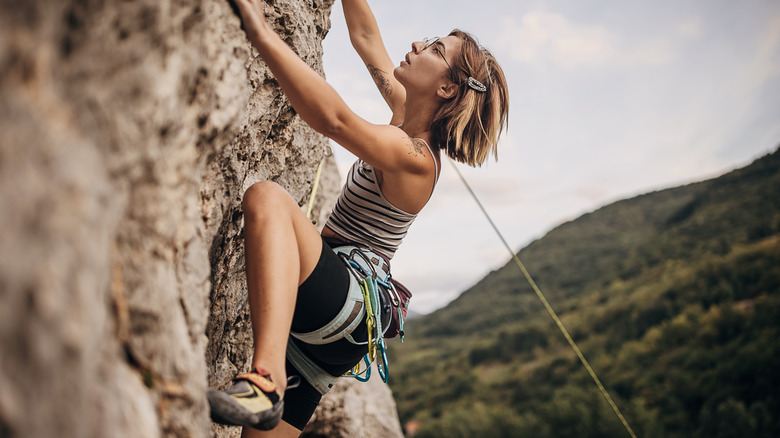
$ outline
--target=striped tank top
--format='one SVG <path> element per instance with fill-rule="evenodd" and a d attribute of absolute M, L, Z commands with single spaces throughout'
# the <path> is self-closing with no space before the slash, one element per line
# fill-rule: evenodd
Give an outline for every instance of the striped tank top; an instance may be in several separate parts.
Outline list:
<path fill-rule="evenodd" d="M 378 183 L 374 169 L 370 164 L 358 159 L 350 169 L 346 182 L 326 224 L 328 228 L 350 241 L 362 244 L 390 259 L 395 253 L 417 215 L 408 213 L 391 204 L 384 196 Z M 435 165 L 435 173 L 434 189 L 438 179 L 438 164 L 429 145 L 422 139 L 431 154 Z"/>

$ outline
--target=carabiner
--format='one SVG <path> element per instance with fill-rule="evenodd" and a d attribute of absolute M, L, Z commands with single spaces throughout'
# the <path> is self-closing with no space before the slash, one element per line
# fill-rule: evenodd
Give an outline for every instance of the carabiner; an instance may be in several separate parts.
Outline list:
<path fill-rule="evenodd" d="M 359 381 L 362 382 L 366 382 L 370 379 L 371 375 L 371 363 L 369 360 L 368 355 L 364 355 L 363 359 L 366 365 L 366 373 L 365 377 L 363 377 L 359 374 L 354 374 L 353 377 Z M 361 365 L 359 364 L 359 362 L 357 366 Z"/>
<path fill-rule="evenodd" d="M 372 361 L 376 356 L 376 338 L 374 334 L 375 324 L 375 319 L 373 314 L 368 314 L 366 322 L 367 328 L 367 335 L 368 355 Z"/>
<path fill-rule="evenodd" d="M 387 384 L 389 376 L 389 367 L 386 354 L 386 350 L 384 346 L 384 342 L 381 338 L 378 346 L 381 352 L 381 363 L 377 362 L 377 368 L 380 375 L 383 381 Z"/>
<path fill-rule="evenodd" d="M 385 284 L 387 285 L 389 290 L 391 291 L 391 295 L 393 306 L 397 308 L 400 308 L 400 296 L 397 291 L 397 290 L 394 285 L 390 278 L 388 278 L 388 280 Z"/>
<path fill-rule="evenodd" d="M 350 253 L 349 259 L 354 260 L 356 254 L 358 255 L 364 260 L 371 271 L 371 277 L 376 280 L 378 276 L 374 267 L 370 260 L 359 248 L 354 248 Z"/>
<path fill-rule="evenodd" d="M 355 277 L 359 281 L 367 277 L 367 274 L 362 274 L 359 270 L 359 264 L 357 270 L 353 264 L 354 263 L 357 265 L 357 263 L 351 261 L 345 254 L 339 253 L 338 255 L 342 260 L 345 264 L 347 268 Z"/>

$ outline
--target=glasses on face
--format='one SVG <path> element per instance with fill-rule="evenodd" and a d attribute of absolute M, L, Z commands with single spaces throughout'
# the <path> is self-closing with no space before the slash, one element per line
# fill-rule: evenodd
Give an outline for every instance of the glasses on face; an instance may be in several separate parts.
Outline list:
<path fill-rule="evenodd" d="M 433 46 L 433 51 L 441 56 L 448 68 L 451 76 L 454 76 L 452 69 L 446 58 L 442 52 L 439 48 L 437 44 L 442 45 L 444 44 L 440 42 L 439 43 L 440 37 L 434 37 L 430 38 L 425 38 L 422 40 L 423 44 L 421 51 L 425 51 L 429 47 Z"/>

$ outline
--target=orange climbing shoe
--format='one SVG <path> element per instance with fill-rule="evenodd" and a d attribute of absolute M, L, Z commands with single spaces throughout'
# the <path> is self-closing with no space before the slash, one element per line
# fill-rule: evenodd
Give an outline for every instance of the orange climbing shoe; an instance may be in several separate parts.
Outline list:
<path fill-rule="evenodd" d="M 277 426 L 281 419 L 283 412 L 283 397 L 277 391 L 276 384 L 272 382 L 269 373 L 261 369 L 256 370 L 237 376 L 232 386 L 225 391 L 209 389 L 208 396 L 212 420 L 217 423 L 231 425 L 246 426 L 261 430 L 270 430 Z M 300 380 L 290 379 L 288 390 L 298 386 Z"/>

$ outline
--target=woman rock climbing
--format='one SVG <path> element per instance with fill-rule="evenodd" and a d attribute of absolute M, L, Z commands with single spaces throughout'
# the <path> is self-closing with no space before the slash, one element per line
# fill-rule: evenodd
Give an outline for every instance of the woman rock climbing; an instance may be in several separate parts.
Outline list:
<path fill-rule="evenodd" d="M 236 0 L 248 38 L 270 69 L 295 110 L 306 123 L 357 156 L 334 210 L 320 234 L 289 194 L 274 182 L 259 182 L 250 187 L 244 195 L 246 269 L 254 346 L 252 371 L 237 377 L 232 387 L 225 391 L 210 390 L 209 401 L 215 422 L 245 426 L 243 437 L 297 436 L 309 420 L 327 387 L 328 378 L 349 372 L 370 351 L 375 358 L 382 337 L 397 334 L 399 330 L 376 330 L 391 324 L 402 297 L 391 284 L 389 263 L 414 219 L 430 199 L 437 182 L 443 154 L 471 166 L 481 165 L 496 149 L 508 112 L 508 93 L 504 75 L 494 57 L 465 32 L 455 30 L 445 37 L 415 41 L 399 65 L 395 65 L 384 47 L 375 18 L 365 0 L 341 0 L 352 43 L 393 113 L 388 125 L 371 124 L 354 113 L 325 80 L 298 57 L 268 25 L 260 0 Z M 368 292 L 366 275 L 382 286 Z"/>

